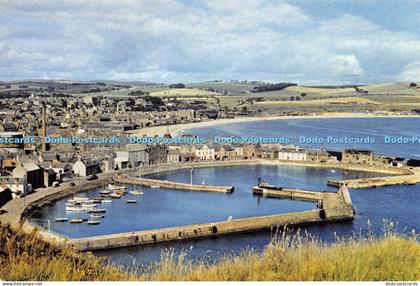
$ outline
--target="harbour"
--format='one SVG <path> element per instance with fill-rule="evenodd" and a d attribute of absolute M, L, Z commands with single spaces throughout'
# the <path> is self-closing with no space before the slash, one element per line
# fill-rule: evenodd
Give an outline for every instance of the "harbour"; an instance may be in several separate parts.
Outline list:
<path fill-rule="evenodd" d="M 45 189 L 43 194 L 36 192 L 28 196 L 23 200 L 14 200 L 4 208 L 7 212 L 2 215 L 2 220 L 18 225 L 23 221 L 24 229 L 30 232 L 35 224 L 42 229 L 41 236 L 50 241 L 62 244 L 71 241 L 79 241 L 73 245 L 81 250 L 94 250 L 97 255 L 110 255 L 115 259 L 119 258 L 118 252 L 122 244 L 135 257 L 143 252 L 132 245 L 141 245 L 155 254 L 146 257 L 142 256 L 143 261 L 150 262 L 167 243 L 182 246 L 188 244 L 200 246 L 191 255 L 200 255 L 202 248 L 213 249 L 211 238 L 216 237 L 231 249 L 239 249 L 248 245 L 259 248 L 269 243 L 271 231 L 283 225 L 308 230 L 328 241 L 332 230 L 344 235 L 362 230 L 369 219 L 379 228 L 384 217 L 390 217 L 398 220 L 402 218 L 406 226 L 417 229 L 417 223 L 407 219 L 410 208 L 400 210 L 400 214 L 387 215 L 377 210 L 367 215 L 363 206 L 364 202 L 359 200 L 360 196 L 370 195 L 372 191 L 364 194 L 352 190 L 358 188 L 365 188 L 367 183 L 375 188 L 375 193 L 381 192 L 387 195 L 395 194 L 387 201 L 404 200 L 417 195 L 414 191 L 409 191 L 418 180 L 418 170 L 414 168 L 407 168 L 338 162 L 322 162 L 256 159 L 248 160 L 207 161 L 173 164 L 164 164 L 124 170 L 100 175 L 98 179 L 90 181 L 82 178 L 75 186 L 65 185 Z M 142 208 L 149 203 L 148 197 L 150 193 L 163 194 L 174 194 L 171 200 L 175 202 L 181 199 L 180 194 L 184 193 L 188 196 L 194 192 L 198 199 L 190 204 L 202 207 L 202 201 L 211 202 L 206 196 L 223 196 L 214 202 L 213 209 L 218 211 L 205 213 L 197 210 L 198 216 L 184 217 L 181 210 L 174 213 L 173 206 L 169 208 L 170 212 L 160 215 L 156 203 L 150 211 L 136 209 L 136 215 L 142 218 L 141 223 L 135 222 L 125 223 L 123 217 L 130 217 L 131 208 Z M 349 196 L 355 202 L 354 209 L 357 215 L 352 217 L 351 212 L 344 211 L 346 214 L 338 219 L 322 219 L 315 199 L 295 200 L 302 195 L 301 190 L 313 192 L 334 193 L 340 185 L 345 185 L 350 189 Z M 76 193 L 88 194 L 89 199 L 85 202 L 86 216 L 77 215 L 77 211 L 70 217 L 65 216 L 59 211 L 49 218 L 39 214 L 62 202 L 64 196 L 75 196 Z M 293 194 L 265 192 L 260 199 L 258 195 L 252 199 L 252 188 L 262 171 L 269 182 L 283 187 L 285 191 L 293 190 Z M 236 200 L 246 193 L 249 199 L 260 204 L 266 204 L 272 206 L 268 208 L 259 207 L 249 212 L 219 212 L 223 210 L 231 210 L 233 205 L 222 207 L 224 201 Z M 112 236 L 108 247 L 86 246 L 86 240 L 98 237 L 102 244 L 104 237 Z M 237 178 L 250 178 L 246 186 L 242 186 L 237 179 L 224 177 L 224 172 L 239 172 Z M 198 228 L 205 229 L 215 224 L 223 231 L 198 235 Z M 86 208 L 93 207 L 106 209 L 106 213 L 88 213 Z M 126 240 L 123 244 L 118 243 L 117 236 L 122 236 Z M 155 239 L 146 239 L 154 233 L 160 233 Z M 133 240 L 133 232 L 144 239 Z M 247 237 L 248 241 L 245 245 L 239 237 Z M 405 198 L 398 198 L 399 192 L 405 193 Z M 124 208 L 128 208 L 125 215 L 119 214 Z M 270 177 L 271 171 L 281 177 Z M 179 231 L 185 232 L 185 236 L 179 237 Z M 234 223 L 225 228 L 227 221 Z M 103 215 L 103 217 L 91 217 L 91 215 Z M 72 227 L 65 231 L 64 225 Z M 154 244 L 163 244 L 155 249 Z M 159 218 L 152 218 L 150 214 L 154 214 Z M 158 202 L 163 201 L 159 198 L 153 198 Z M 16 216 L 16 210 L 22 214 Z M 384 189 L 382 185 L 390 185 Z"/>

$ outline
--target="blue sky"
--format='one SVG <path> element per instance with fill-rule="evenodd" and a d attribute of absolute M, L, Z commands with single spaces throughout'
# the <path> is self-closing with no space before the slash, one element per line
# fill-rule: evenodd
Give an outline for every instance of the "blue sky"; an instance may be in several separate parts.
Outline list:
<path fill-rule="evenodd" d="M 156 82 L 193 82 L 218 79 L 263 80 L 275 82 L 290 81 L 306 84 L 331 84 L 415 81 L 420 81 L 420 0 L 382 1 L 342 0 L 338 1 L 316 0 L 277 1 L 255 0 L 211 0 L 207 1 L 189 0 L 122 0 L 118 1 L 106 0 L 98 1 L 28 0 L 24 1 L 0 0 L 0 80 L 39 78 L 48 79 L 94 80 L 99 79 L 151 81 Z"/>

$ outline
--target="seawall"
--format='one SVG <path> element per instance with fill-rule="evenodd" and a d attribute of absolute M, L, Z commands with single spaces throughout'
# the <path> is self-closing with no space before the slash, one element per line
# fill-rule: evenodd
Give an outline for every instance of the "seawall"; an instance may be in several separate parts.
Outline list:
<path fill-rule="evenodd" d="M 181 183 L 177 182 L 169 181 L 158 180 L 143 178 L 139 178 L 129 177 L 124 175 L 120 175 L 115 177 L 115 181 L 122 183 L 139 185 L 147 187 L 155 187 L 173 189 L 191 191 L 212 192 L 231 193 L 235 190 L 233 186 L 219 186 L 209 185 L 201 184 L 203 185 Z"/>
<path fill-rule="evenodd" d="M 123 247 L 137 245 L 150 244 L 171 241 L 175 241 L 224 235 L 229 234 L 255 231 L 268 229 L 276 227 L 293 226 L 299 226 L 314 223 L 320 223 L 340 219 L 339 217 L 323 220 L 318 210 L 304 212 L 247 218 L 216 222 L 203 224 L 199 224 L 169 228 L 141 231 L 99 236 L 68 240 L 67 244 L 76 250 L 81 251 L 106 249 Z"/>

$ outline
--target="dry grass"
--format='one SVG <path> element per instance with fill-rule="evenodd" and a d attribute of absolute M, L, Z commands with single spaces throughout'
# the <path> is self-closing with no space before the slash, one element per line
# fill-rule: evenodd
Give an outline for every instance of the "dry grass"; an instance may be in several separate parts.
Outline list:
<path fill-rule="evenodd" d="M 172 257 L 166 257 L 147 274 L 141 277 L 146 280 L 164 280 L 221 281 L 358 281 L 371 281 L 420 280 L 420 246 L 414 238 L 409 239 L 392 234 L 380 239 L 373 239 L 354 238 L 347 240 L 339 240 L 331 246 L 324 245 L 317 239 L 309 237 L 304 238 L 300 236 L 284 237 L 279 241 L 268 246 L 261 255 L 251 250 L 237 257 L 226 257 L 214 265 L 203 263 L 196 265 L 186 262 L 183 256 L 177 260 Z"/>
<path fill-rule="evenodd" d="M 29 280 L 36 281 L 71 281 L 75 280 L 80 281 L 107 280 L 125 280 L 132 277 L 130 274 L 125 273 L 119 268 L 108 266 L 104 260 L 99 259 L 91 254 L 76 254 L 71 250 L 51 245 L 38 239 L 36 231 L 28 235 L 23 233 L 14 231 L 9 227 L 0 225 L 0 279 L 11 281 L 25 281 Z"/>
<path fill-rule="evenodd" d="M 281 238 L 272 243 L 261 253 L 250 250 L 236 257 L 227 256 L 215 263 L 201 262 L 193 264 L 185 259 L 185 255 L 176 256 L 171 252 L 166 253 L 159 262 L 143 269 L 141 273 L 124 272 L 119 268 L 109 265 L 102 259 L 97 258 L 90 254 L 77 254 L 68 249 L 64 249 L 50 245 L 37 239 L 35 233 L 28 235 L 11 231 L 10 228 L 0 226 L 0 278 L 6 280 L 89 280 L 94 281 L 115 280 L 206 281 L 280 280 L 339 281 L 359 280 L 366 281 L 385 280 L 389 281 L 412 280 L 420 280 L 420 246 L 415 235 L 406 237 L 387 231 L 383 237 L 355 237 L 348 239 L 339 239 L 331 245 L 325 245 L 317 239 L 309 236 L 293 235 L 282 235 Z"/>

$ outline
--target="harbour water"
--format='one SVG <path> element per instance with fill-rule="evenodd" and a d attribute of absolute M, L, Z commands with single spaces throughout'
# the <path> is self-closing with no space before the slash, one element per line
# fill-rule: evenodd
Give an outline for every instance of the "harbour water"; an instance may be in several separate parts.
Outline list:
<path fill-rule="evenodd" d="M 320 169 L 307 167 L 287 166 L 244 166 L 196 169 L 193 170 L 193 183 L 198 184 L 232 185 L 236 188 L 234 194 L 204 193 L 143 188 L 144 195 L 140 196 L 127 195 L 106 206 L 107 212 L 100 225 L 91 226 L 84 224 L 55 223 L 53 218 L 63 216 L 80 216 L 80 214 L 65 214 L 65 206 L 66 198 L 32 215 L 33 221 L 51 220 L 51 231 L 70 237 L 80 237 L 138 230 L 152 229 L 190 224 L 225 220 L 230 216 L 237 218 L 314 209 L 314 203 L 256 197 L 252 196 L 252 188 L 260 177 L 272 184 L 320 191 L 332 191 L 336 189 L 326 186 L 327 179 L 340 179 L 344 174 L 339 170 Z M 417 186 L 391 186 L 378 188 L 349 190 L 356 212 L 355 221 L 306 227 L 301 229 L 330 242 L 335 234 L 345 236 L 368 231 L 368 220 L 375 232 L 380 232 L 384 219 L 392 220 L 399 231 L 406 232 L 413 230 L 420 232 L 419 212 L 417 204 L 420 200 L 420 193 Z M 215 135 L 254 136 L 288 136 L 296 138 L 302 134 L 306 136 L 326 136 L 331 133 L 340 136 L 380 136 L 386 134 L 393 136 L 417 136 L 420 132 L 420 120 L 416 118 L 392 119 L 370 119 L 364 122 L 358 119 L 308 120 L 288 120 L 242 123 L 186 131 L 210 137 Z M 225 254 L 237 253 L 248 248 L 262 250 L 272 238 L 273 233 L 266 232 L 232 235 L 224 237 L 108 250 L 95 252 L 98 256 L 107 256 L 114 262 L 129 266 L 134 262 L 146 264 L 159 260 L 162 250 L 172 248 L 175 252 L 186 251 L 188 260 L 202 259 L 213 260 Z M 375 144 L 367 146 L 356 146 L 375 150 L 380 153 L 418 158 L 419 154 L 417 145 L 401 144 L 395 145 Z M 182 182 L 190 182 L 191 176 L 190 170 L 179 170 L 171 172 L 152 175 L 152 178 Z M 349 172 L 348 178 L 371 177 L 379 174 L 355 172 Z M 98 196 L 99 189 L 81 195 L 92 197 Z M 127 204 L 126 199 L 137 198 L 137 204 Z M 355 146 L 327 146 L 340 149 Z M 134 186 L 128 186 L 128 190 L 133 190 Z"/>

